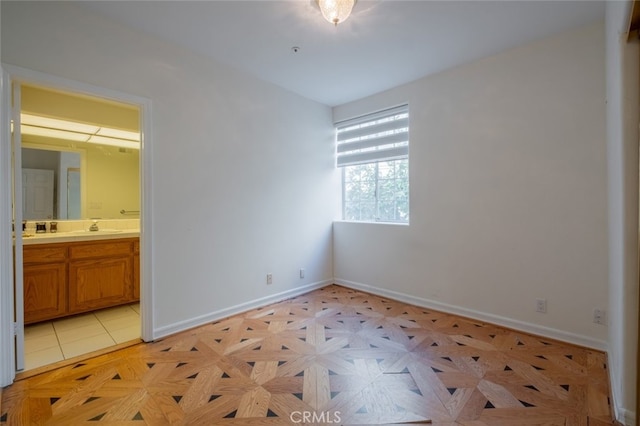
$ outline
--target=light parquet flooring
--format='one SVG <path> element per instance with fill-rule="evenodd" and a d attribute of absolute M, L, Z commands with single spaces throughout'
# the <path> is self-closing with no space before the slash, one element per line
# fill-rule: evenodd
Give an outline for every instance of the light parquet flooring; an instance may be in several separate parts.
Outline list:
<path fill-rule="evenodd" d="M 612 424 L 606 354 L 414 306 L 333 285 L 304 295 L 216 322 L 149 344 L 142 344 L 16 382 L 3 390 L 0 408 L 0 425 L 74 425 L 78 424 L 173 425 L 402 424 L 431 421 L 434 425 L 498 426 L 531 425 L 595 426 Z"/>

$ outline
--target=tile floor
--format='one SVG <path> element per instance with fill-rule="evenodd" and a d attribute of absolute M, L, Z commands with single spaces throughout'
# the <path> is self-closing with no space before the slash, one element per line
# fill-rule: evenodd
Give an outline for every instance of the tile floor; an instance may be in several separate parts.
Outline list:
<path fill-rule="evenodd" d="M 139 304 L 137 303 L 97 311 L 72 317 L 25 326 L 25 371 L 53 363 L 139 338 L 141 327 L 140 323 Z"/>

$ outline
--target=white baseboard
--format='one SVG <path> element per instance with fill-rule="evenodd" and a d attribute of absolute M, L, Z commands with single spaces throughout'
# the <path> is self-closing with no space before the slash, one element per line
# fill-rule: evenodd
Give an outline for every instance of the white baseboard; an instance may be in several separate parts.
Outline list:
<path fill-rule="evenodd" d="M 618 408 L 616 418 L 616 420 L 626 426 L 635 426 L 636 424 L 636 413 L 625 409 L 623 408 Z"/>
<path fill-rule="evenodd" d="M 324 280 L 264 297 L 246 302 L 183 321 L 175 323 L 155 329 L 153 335 L 154 340 L 158 339 L 196 327 L 217 321 L 221 319 L 257 308 L 284 300 L 324 287 L 333 283 L 333 280 Z"/>
<path fill-rule="evenodd" d="M 336 278 L 334 282 L 339 285 L 389 298 L 422 307 L 475 319 L 481 321 L 494 324 L 544 337 L 602 351 L 607 351 L 607 343 L 604 341 L 581 335 L 534 324 L 501 316 L 461 307 L 418 297 L 382 288 L 356 282 Z"/>
<path fill-rule="evenodd" d="M 636 413 L 627 409 L 619 404 L 621 400 L 620 393 L 621 386 L 619 381 L 622 379 L 613 374 L 614 367 L 610 365 L 609 371 L 609 375 L 611 394 L 612 399 L 611 403 L 614 413 L 614 418 L 621 424 L 625 426 L 636 426 Z"/>

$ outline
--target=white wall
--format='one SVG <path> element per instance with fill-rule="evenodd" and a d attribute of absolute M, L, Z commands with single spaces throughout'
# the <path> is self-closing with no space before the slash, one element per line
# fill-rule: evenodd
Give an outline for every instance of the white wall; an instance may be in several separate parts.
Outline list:
<path fill-rule="evenodd" d="M 638 326 L 638 182 L 639 63 L 640 46 L 636 37 L 628 43 L 626 33 L 629 21 L 630 1 L 606 2 L 606 32 L 607 140 L 609 192 L 609 296 L 610 300 L 609 345 L 609 358 L 611 374 L 611 385 L 617 419 L 628 425 L 636 424 L 636 370 Z"/>
<path fill-rule="evenodd" d="M 338 209 L 339 182 L 334 168 L 330 109 L 189 52 L 130 31 L 87 12 L 70 3 L 2 2 L 2 62 L 150 99 L 153 111 L 151 143 L 153 147 L 151 190 L 153 218 L 153 259 L 148 259 L 152 264 L 154 280 L 154 335 L 166 334 L 202 322 L 226 308 L 315 283 L 329 282 L 332 277 L 332 248 L 331 223 Z M 266 273 L 273 273 L 273 285 L 266 287 Z M 300 266 L 306 269 L 306 279 L 297 278 Z"/>
<path fill-rule="evenodd" d="M 396 292 L 406 295 L 413 301 L 595 347 L 606 348 L 607 327 L 592 323 L 593 307 L 607 308 L 607 191 L 605 121 L 604 30 L 600 23 L 517 48 L 333 109 L 335 121 L 409 101 L 410 113 L 410 167 L 411 215 L 410 226 L 346 223 L 334 223 L 334 274 L 338 282 L 383 293 Z M 548 313 L 535 313 L 535 298 L 548 299 Z"/>

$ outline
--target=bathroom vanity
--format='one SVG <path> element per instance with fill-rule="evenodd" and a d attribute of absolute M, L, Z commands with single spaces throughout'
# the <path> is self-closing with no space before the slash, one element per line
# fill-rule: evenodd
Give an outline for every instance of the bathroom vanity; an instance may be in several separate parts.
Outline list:
<path fill-rule="evenodd" d="M 28 324 L 75 314 L 139 301 L 140 294 L 139 251 L 139 232 L 89 233 L 68 233 L 61 234 L 49 234 L 45 237 L 25 238 L 23 248 L 24 323 Z"/>

